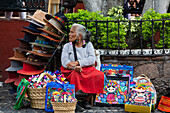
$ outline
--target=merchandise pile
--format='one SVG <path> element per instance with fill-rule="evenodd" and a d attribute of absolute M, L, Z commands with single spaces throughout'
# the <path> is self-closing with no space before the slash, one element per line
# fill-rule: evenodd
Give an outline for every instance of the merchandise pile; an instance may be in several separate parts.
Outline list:
<path fill-rule="evenodd" d="M 12 65 L 5 70 L 8 72 L 8 77 L 5 81 L 5 83 L 10 83 L 14 90 L 10 92 L 12 93 L 11 94 L 17 93 L 16 92 L 17 87 L 21 81 L 21 79 L 25 78 L 27 80 L 34 75 L 34 76 L 40 74 L 46 70 L 44 69 L 52 56 L 53 55 L 55 50 L 58 46 L 61 41 L 62 38 L 66 29 L 64 26 L 67 19 L 64 14 L 63 14 L 59 12 L 54 15 L 56 16 L 53 16 L 45 12 L 40 10 L 36 10 L 34 14 L 32 16 L 28 15 L 29 18 L 27 18 L 26 22 L 29 23 L 29 26 L 23 26 L 23 29 L 20 31 L 24 33 L 24 37 L 22 38 L 18 37 L 17 41 L 19 41 L 19 46 L 13 48 L 14 52 L 14 56 L 10 57 L 9 59 Z"/>

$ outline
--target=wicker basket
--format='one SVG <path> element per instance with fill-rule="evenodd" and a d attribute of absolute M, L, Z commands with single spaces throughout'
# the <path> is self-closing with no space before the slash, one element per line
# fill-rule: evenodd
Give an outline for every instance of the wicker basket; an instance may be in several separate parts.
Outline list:
<path fill-rule="evenodd" d="M 54 110 L 54 113 L 75 113 L 75 110 L 77 101 L 75 102 L 65 102 L 67 103 L 61 102 L 51 102 Z"/>
<path fill-rule="evenodd" d="M 46 88 L 28 88 L 28 95 L 30 99 L 31 102 L 31 106 L 32 108 L 45 109 L 45 102 Z"/>
<path fill-rule="evenodd" d="M 45 102 L 46 88 L 28 88 L 28 95 L 30 99 L 31 103 L 31 106 L 32 108 L 45 109 Z M 53 79 L 51 75 L 47 73 L 44 72 L 43 74 L 42 72 L 37 81 L 38 84 L 40 81 L 45 75 L 49 77 L 51 81 Z"/>

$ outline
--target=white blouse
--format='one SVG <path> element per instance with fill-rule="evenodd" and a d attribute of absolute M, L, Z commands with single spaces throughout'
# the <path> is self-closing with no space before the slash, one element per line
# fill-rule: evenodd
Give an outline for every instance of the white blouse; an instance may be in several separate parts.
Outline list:
<path fill-rule="evenodd" d="M 94 64 L 95 62 L 95 57 L 94 48 L 91 42 L 88 42 L 85 47 L 86 48 L 80 47 L 74 47 L 76 48 L 77 58 L 81 67 L 90 66 Z M 66 64 L 67 65 L 70 62 L 75 61 L 74 53 L 73 51 L 73 47 L 71 43 L 66 43 L 63 48 L 61 58 L 61 62 L 63 67 L 67 68 Z"/>

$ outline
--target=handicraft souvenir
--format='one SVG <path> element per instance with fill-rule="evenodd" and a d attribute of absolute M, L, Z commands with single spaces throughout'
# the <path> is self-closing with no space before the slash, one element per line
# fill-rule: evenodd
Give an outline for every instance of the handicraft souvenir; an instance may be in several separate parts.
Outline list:
<path fill-rule="evenodd" d="M 104 72 L 105 75 L 110 76 L 114 76 L 118 75 L 125 76 L 130 76 L 130 82 L 134 81 L 133 80 L 133 66 L 120 65 L 106 64 L 101 64 L 101 71 Z"/>
<path fill-rule="evenodd" d="M 61 82 L 60 83 L 58 82 L 51 82 L 47 84 L 46 91 L 45 106 L 45 110 L 48 112 L 52 112 L 54 111 L 52 106 L 52 102 L 59 102 L 63 103 L 64 101 L 69 103 L 74 102 L 76 101 L 75 96 L 75 86 L 72 84 Z"/>
<path fill-rule="evenodd" d="M 129 93 L 129 97 L 125 105 L 125 111 L 127 112 L 131 112 L 146 113 L 150 113 L 151 111 L 152 104 L 151 97 L 151 92 L 143 90 L 138 89 L 138 90 L 136 89 L 134 90 L 133 90 Z"/>
<path fill-rule="evenodd" d="M 104 87 L 103 92 L 104 93 L 97 94 L 96 97 L 95 102 L 98 103 L 113 104 L 125 104 L 125 103 L 127 99 L 127 95 L 129 91 L 129 76 L 123 76 L 125 77 L 120 76 L 114 77 L 116 76 L 107 76 L 107 82 Z"/>

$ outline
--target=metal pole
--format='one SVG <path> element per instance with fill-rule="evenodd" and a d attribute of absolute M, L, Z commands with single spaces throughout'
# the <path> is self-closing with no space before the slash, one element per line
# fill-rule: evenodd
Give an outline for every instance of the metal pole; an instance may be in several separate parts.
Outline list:
<path fill-rule="evenodd" d="M 130 28 L 129 32 L 130 42 L 130 50 L 129 55 L 132 55 L 131 48 L 131 19 L 129 22 L 129 30 Z"/>
<path fill-rule="evenodd" d="M 57 47 L 54 52 L 53 53 L 53 54 L 50 58 L 45 67 L 45 69 L 46 71 L 49 64 L 50 64 L 58 49 Z M 62 39 L 59 44 L 58 47 L 60 46 L 65 37 L 65 33 L 63 37 L 62 38 Z"/>
<path fill-rule="evenodd" d="M 108 43 L 108 18 L 107 21 L 107 55 L 109 55 L 108 48 L 109 48 Z"/>
<path fill-rule="evenodd" d="M 141 35 L 140 39 L 141 43 L 141 55 L 143 55 L 143 40 L 142 27 L 142 18 L 140 23 L 141 27 Z"/>
<path fill-rule="evenodd" d="M 119 26 L 120 22 L 118 18 L 118 55 L 120 55 L 120 37 L 119 30 Z"/>
<path fill-rule="evenodd" d="M 98 28 L 97 30 L 98 23 L 96 18 L 96 49 L 98 49 L 98 39 L 97 34 Z"/>
<path fill-rule="evenodd" d="M 162 23 L 163 35 L 162 40 L 163 38 L 163 54 L 165 54 L 165 49 L 164 51 L 165 46 L 164 41 L 165 38 L 164 33 L 164 28 L 165 20 L 163 19 Z"/>
<path fill-rule="evenodd" d="M 154 22 L 152 18 L 152 54 L 154 54 L 154 43 L 153 32 L 154 26 L 153 28 Z"/>

